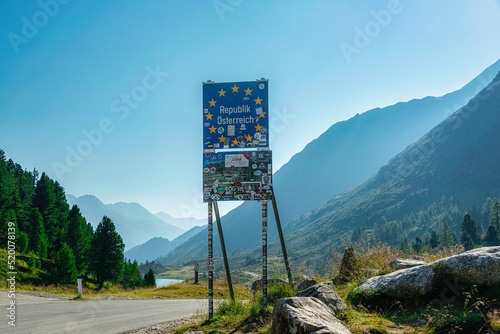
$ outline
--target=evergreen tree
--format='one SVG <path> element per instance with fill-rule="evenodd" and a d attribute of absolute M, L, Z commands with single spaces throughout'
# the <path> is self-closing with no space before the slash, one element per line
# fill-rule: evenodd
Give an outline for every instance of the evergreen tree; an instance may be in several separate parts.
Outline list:
<path fill-rule="evenodd" d="M 72 251 L 69 246 L 64 242 L 61 248 L 60 248 L 55 257 L 55 266 L 53 274 L 56 283 L 63 283 L 70 284 L 76 282 L 77 275 L 77 271 L 75 263 L 75 258 Z"/>
<path fill-rule="evenodd" d="M 476 244 L 480 243 L 481 237 L 480 230 L 477 224 L 470 214 L 466 214 L 463 219 L 461 226 L 461 238 L 460 236 L 461 241 L 464 245 L 466 250 L 473 249 Z"/>
<path fill-rule="evenodd" d="M 88 261 L 88 251 L 92 237 L 92 234 L 88 234 L 87 224 L 85 220 L 82 216 L 78 207 L 79 206 L 74 205 L 69 212 L 68 223 L 65 233 L 65 240 L 75 256 L 76 265 L 79 273 L 83 273 L 87 269 Z"/>
<path fill-rule="evenodd" d="M 33 203 L 42 215 L 44 224 L 44 227 L 48 237 L 49 250 L 57 252 L 62 245 L 63 237 L 63 232 L 66 226 L 69 208 L 65 198 L 64 189 L 59 184 L 59 183 L 52 180 L 43 172 L 36 185 Z"/>
<path fill-rule="evenodd" d="M 31 227 L 29 233 L 29 241 L 30 239 L 29 249 L 35 252 L 38 257 L 43 258 L 47 258 L 47 238 L 45 232 L 42 216 L 36 207 L 32 212 L 31 219 Z"/>
<path fill-rule="evenodd" d="M 90 269 L 95 275 L 100 289 L 102 288 L 105 281 L 108 280 L 116 280 L 121 270 L 124 260 L 123 254 L 124 248 L 124 244 L 120 235 L 116 232 L 114 224 L 110 218 L 104 216 L 102 220 L 98 225 L 94 234 L 91 245 L 91 254 Z"/>
<path fill-rule="evenodd" d="M 498 231 L 496 228 L 495 224 L 491 224 L 488 228 L 485 236 L 484 241 L 487 246 L 496 246 L 500 245 L 500 239 Z"/>
<path fill-rule="evenodd" d="M 143 282 L 143 279 L 138 268 L 138 264 L 135 260 L 132 264 L 129 259 L 128 262 L 123 263 L 123 273 L 120 282 L 126 289 L 131 288 L 138 287 L 142 286 Z"/>
<path fill-rule="evenodd" d="M 464 246 L 465 250 L 470 250 L 474 248 L 475 244 L 473 239 L 468 232 L 464 231 L 461 235 L 461 242 Z"/>
<path fill-rule="evenodd" d="M 441 245 L 444 247 L 449 247 L 454 246 L 457 242 L 457 240 L 456 236 L 451 229 L 447 222 L 444 222 L 442 226 Z"/>
<path fill-rule="evenodd" d="M 498 198 L 495 198 L 495 199 L 492 205 L 490 213 L 490 217 L 489 224 L 495 226 L 497 231 L 500 232 L 500 202 Z"/>
<path fill-rule="evenodd" d="M 405 237 L 402 241 L 400 245 L 400 250 L 405 253 L 408 254 L 411 252 L 411 249 L 409 241 L 407 237 L 405 235 Z"/>
<path fill-rule="evenodd" d="M 422 250 L 423 244 L 422 240 L 418 237 L 416 237 L 412 245 L 412 248 L 416 251 L 417 255 Z"/>
<path fill-rule="evenodd" d="M 22 231 L 20 233 L 19 231 L 16 241 L 16 250 L 21 253 L 24 254 L 27 252 L 29 244 L 29 238 L 27 233 Z"/>
<path fill-rule="evenodd" d="M 431 236 L 429 242 L 430 247 L 433 249 L 437 248 L 439 244 L 439 240 L 437 232 L 433 230 L 431 233 Z"/>
<path fill-rule="evenodd" d="M 148 287 L 156 287 L 156 281 L 154 273 L 151 267 L 148 272 L 145 274 L 144 279 L 143 286 Z"/>
<path fill-rule="evenodd" d="M 489 217 L 489 226 L 486 232 L 484 239 L 485 244 L 489 246 L 495 246 L 500 245 L 500 201 L 496 198 L 491 206 L 491 209 Z"/>

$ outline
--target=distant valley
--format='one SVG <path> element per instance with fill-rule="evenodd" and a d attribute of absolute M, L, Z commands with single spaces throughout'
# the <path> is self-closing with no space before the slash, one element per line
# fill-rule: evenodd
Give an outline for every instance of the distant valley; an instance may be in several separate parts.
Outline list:
<path fill-rule="evenodd" d="M 164 238 L 173 240 L 184 233 L 198 223 L 201 225 L 201 221 L 191 218 L 174 218 L 164 213 L 160 213 L 155 215 L 137 203 L 125 203 L 121 202 L 112 204 L 103 204 L 96 196 L 88 195 L 77 197 L 70 195 L 66 195 L 67 201 L 70 206 L 77 204 L 87 221 L 91 223 L 94 228 L 101 221 L 103 216 L 107 216 L 113 220 L 119 233 L 123 239 L 126 249 L 129 250 L 135 246 L 142 244 L 153 238 Z"/>

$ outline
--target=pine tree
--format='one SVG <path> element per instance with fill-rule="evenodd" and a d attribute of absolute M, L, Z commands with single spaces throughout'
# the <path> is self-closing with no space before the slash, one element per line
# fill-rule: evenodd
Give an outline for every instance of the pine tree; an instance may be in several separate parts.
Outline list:
<path fill-rule="evenodd" d="M 442 228 L 441 242 L 440 242 L 443 247 L 449 247 L 453 246 L 457 243 L 457 239 L 456 236 L 451 229 L 447 222 L 444 222 Z"/>
<path fill-rule="evenodd" d="M 416 251 L 417 255 L 421 251 L 423 246 L 423 243 L 421 239 L 422 238 L 416 237 L 413 243 L 412 244 L 412 248 Z"/>
<path fill-rule="evenodd" d="M 429 244 L 432 249 L 433 249 L 437 248 L 439 244 L 439 240 L 437 232 L 433 230 L 431 233 L 431 237 L 429 241 Z"/>
<path fill-rule="evenodd" d="M 156 287 L 156 281 L 154 273 L 151 267 L 148 272 L 145 274 L 144 279 L 143 286 L 148 287 Z"/>
<path fill-rule="evenodd" d="M 122 238 L 116 231 L 115 226 L 111 219 L 105 216 L 98 225 L 94 234 L 91 245 L 91 254 L 90 269 L 95 275 L 100 289 L 102 288 L 105 281 L 108 280 L 116 280 L 120 273 L 124 260 L 123 252 L 124 250 L 124 244 Z"/>
<path fill-rule="evenodd" d="M 500 232 L 500 202 L 498 198 L 495 198 L 495 199 L 492 205 L 490 213 L 490 219 L 489 221 L 490 225 L 494 225 L 495 226 L 497 231 Z"/>
<path fill-rule="evenodd" d="M 500 245 L 500 239 L 498 230 L 496 228 L 495 224 L 490 224 L 490 225 L 487 230 L 485 236 L 484 241 L 487 246 L 496 246 Z"/>
<path fill-rule="evenodd" d="M 48 245 L 43 222 L 43 218 L 37 208 L 32 211 L 31 218 L 31 227 L 29 233 L 29 241 L 30 239 L 29 249 L 36 253 L 40 258 L 47 258 L 47 249 Z"/>
<path fill-rule="evenodd" d="M 76 265 L 79 273 L 83 273 L 87 269 L 88 261 L 88 248 L 89 250 L 92 234 L 88 235 L 88 231 L 85 220 L 82 216 L 78 207 L 79 206 L 74 205 L 69 212 L 68 223 L 65 233 L 65 240 L 75 256 Z"/>
<path fill-rule="evenodd" d="M 75 263 L 75 258 L 72 251 L 69 246 L 64 242 L 62 246 L 55 256 L 55 266 L 53 274 L 56 283 L 63 283 L 70 284 L 76 282 L 77 275 L 77 271 Z"/>
<path fill-rule="evenodd" d="M 476 244 L 480 243 L 481 239 L 481 233 L 477 223 L 475 221 L 470 214 L 466 214 L 463 219 L 461 226 L 461 241 L 464 245 L 465 249 L 468 250 L 473 249 Z"/>
<path fill-rule="evenodd" d="M 464 231 L 461 235 L 461 242 L 464 246 L 465 250 L 470 250 L 474 248 L 475 244 L 473 239 L 468 232 Z"/>
<path fill-rule="evenodd" d="M 411 247 L 408 239 L 405 235 L 405 237 L 402 241 L 400 245 L 400 250 L 405 253 L 408 254 L 411 252 Z"/>
<path fill-rule="evenodd" d="M 16 250 L 21 253 L 24 254 L 27 252 L 29 244 L 29 238 L 27 233 L 23 231 L 22 231 L 18 233 L 16 241 Z"/>
<path fill-rule="evenodd" d="M 120 282 L 125 288 L 129 288 L 140 287 L 143 283 L 143 279 L 138 268 L 138 264 L 136 260 L 133 263 L 129 260 L 123 264 L 123 271 L 121 277 Z"/>

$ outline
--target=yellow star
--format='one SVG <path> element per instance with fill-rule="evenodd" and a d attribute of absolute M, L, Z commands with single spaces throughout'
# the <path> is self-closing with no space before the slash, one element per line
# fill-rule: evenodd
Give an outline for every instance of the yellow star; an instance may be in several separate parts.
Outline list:
<path fill-rule="evenodd" d="M 215 106 L 215 105 L 217 101 L 215 101 L 212 99 L 213 100 L 209 101 L 210 106 Z"/>
<path fill-rule="evenodd" d="M 209 113 L 205 115 L 207 118 L 207 120 L 212 120 L 212 116 L 214 116 L 210 113 Z"/>
<path fill-rule="evenodd" d="M 210 129 L 209 127 L 210 133 L 215 133 L 216 129 L 213 125 L 212 126 Z"/>
<path fill-rule="evenodd" d="M 259 96 L 257 99 L 255 99 L 253 100 L 257 103 L 254 104 L 258 105 L 257 104 L 261 105 L 262 98 L 261 100 Z"/>
<path fill-rule="evenodd" d="M 256 131 L 259 131 L 262 127 L 259 123 L 256 127 L 255 125 Z"/>
<path fill-rule="evenodd" d="M 238 88 L 235 84 L 233 87 L 231 87 L 233 93 L 236 92 L 238 92 L 239 86 Z"/>
<path fill-rule="evenodd" d="M 225 138 L 222 134 L 221 137 L 217 138 L 219 139 L 221 143 L 224 142 L 225 142 Z"/>
<path fill-rule="evenodd" d="M 219 96 L 225 96 L 226 90 L 225 92 L 221 87 L 221 89 L 219 92 L 218 90 Z"/>
<path fill-rule="evenodd" d="M 261 118 L 265 118 L 265 116 L 266 112 L 264 112 L 260 114 L 259 117 Z"/>
<path fill-rule="evenodd" d="M 246 92 L 246 95 L 251 95 L 252 89 L 251 91 L 249 87 L 248 86 L 247 90 L 243 90 Z"/>
<path fill-rule="evenodd" d="M 247 142 L 252 141 L 252 136 L 249 135 L 251 134 L 247 134 L 247 136 L 245 137 L 247 141 Z"/>
<path fill-rule="evenodd" d="M 237 139 L 234 139 L 232 142 L 232 143 L 234 146 L 238 146 L 238 142 Z"/>

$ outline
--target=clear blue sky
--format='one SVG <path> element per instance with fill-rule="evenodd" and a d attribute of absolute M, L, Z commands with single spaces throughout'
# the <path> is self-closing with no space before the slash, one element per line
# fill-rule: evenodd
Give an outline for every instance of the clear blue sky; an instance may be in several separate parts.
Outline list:
<path fill-rule="evenodd" d="M 439 96 L 460 88 L 500 57 L 500 0 L 448 0 L 268 1 L 264 0 L 168 1 L 84 1 L 52 0 L 30 1 L 5 0 L 0 3 L 0 147 L 8 156 L 28 169 L 37 168 L 60 182 L 68 193 L 75 195 L 94 194 L 105 202 L 138 202 L 153 212 L 163 211 L 175 216 L 206 216 L 206 205 L 201 204 L 202 126 L 202 81 L 213 80 L 217 82 L 250 81 L 264 77 L 269 79 L 271 143 L 275 167 L 279 167 L 334 123 L 370 109 L 430 95 Z M 79 158 L 68 158 L 68 150 L 80 151 Z M 225 212 L 235 205 L 223 203 L 220 209 Z M 85 137 L 86 130 L 93 142 Z"/>

